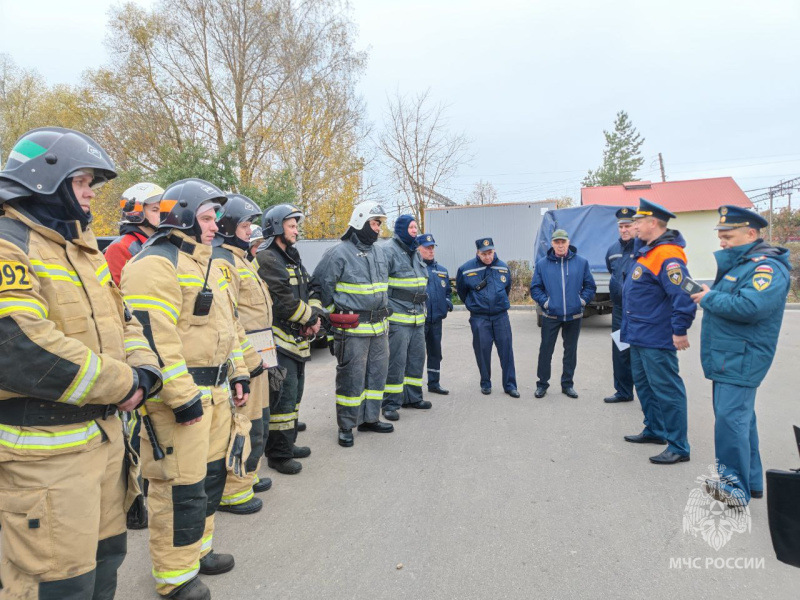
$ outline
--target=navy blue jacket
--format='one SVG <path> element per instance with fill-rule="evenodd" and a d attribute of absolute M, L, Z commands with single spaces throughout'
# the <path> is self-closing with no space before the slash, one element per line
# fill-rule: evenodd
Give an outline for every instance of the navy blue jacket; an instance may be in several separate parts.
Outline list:
<path fill-rule="evenodd" d="M 648 348 L 675 350 L 673 335 L 685 336 L 695 317 L 696 307 L 689 295 L 680 286 L 683 278 L 690 276 L 686 266 L 685 241 L 678 230 L 669 230 L 648 245 L 638 238 L 633 246 L 636 260 L 630 273 L 624 281 L 623 294 L 623 317 L 621 329 L 621 340 L 630 344 Z"/>
<path fill-rule="evenodd" d="M 719 382 L 754 388 L 760 385 L 773 361 L 783 317 L 785 304 L 790 284 L 789 252 L 786 248 L 774 247 L 758 239 L 755 243 L 714 252 L 718 267 L 716 279 L 711 291 L 704 296 L 701 302 L 703 313 L 701 336 L 701 361 L 706 378 Z"/>
<path fill-rule="evenodd" d="M 481 262 L 477 256 L 464 264 L 457 270 L 456 287 L 458 295 L 472 314 L 490 316 L 498 315 L 508 310 L 510 306 L 509 297 L 512 282 L 510 272 L 507 265 L 495 255 L 493 262 L 488 266 Z M 486 284 L 480 290 L 476 289 L 486 279 Z"/>
<path fill-rule="evenodd" d="M 621 308 L 622 304 L 622 291 L 625 278 L 631 271 L 634 260 L 634 248 L 635 238 L 624 241 L 620 238 L 610 246 L 606 254 L 605 263 L 610 274 L 609 291 L 613 304 Z"/>
<path fill-rule="evenodd" d="M 566 257 L 557 257 L 553 248 L 548 249 L 546 256 L 537 261 L 530 289 L 531 296 L 539 305 L 547 316 L 563 321 L 569 321 L 583 316 L 583 308 L 595 297 L 596 285 L 587 260 L 578 254 L 576 248 L 570 244 Z"/>
<path fill-rule="evenodd" d="M 430 262 L 424 261 L 427 267 L 428 272 L 427 295 L 428 293 L 427 306 L 427 315 L 426 320 L 433 322 L 440 321 L 447 317 L 447 313 L 453 308 L 451 297 L 452 293 L 448 271 L 434 260 Z"/>

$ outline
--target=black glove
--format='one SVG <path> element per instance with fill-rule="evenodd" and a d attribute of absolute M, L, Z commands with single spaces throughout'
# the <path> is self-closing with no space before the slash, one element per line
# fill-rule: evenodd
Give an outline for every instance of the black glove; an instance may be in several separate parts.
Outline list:
<path fill-rule="evenodd" d="M 241 435 L 237 434 L 232 445 L 232 449 L 228 457 L 228 467 L 236 476 L 241 478 L 244 474 L 243 463 L 243 452 L 245 444 L 245 437 Z"/>

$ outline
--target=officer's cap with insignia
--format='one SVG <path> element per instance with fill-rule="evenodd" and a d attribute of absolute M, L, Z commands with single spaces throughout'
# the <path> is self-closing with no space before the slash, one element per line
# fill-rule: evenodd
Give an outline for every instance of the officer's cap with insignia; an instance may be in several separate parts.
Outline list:
<path fill-rule="evenodd" d="M 416 240 L 419 246 L 426 247 L 435 246 L 436 244 L 434 239 L 431 234 L 425 234 L 417 236 Z"/>
<path fill-rule="evenodd" d="M 486 238 L 481 238 L 476 240 L 475 244 L 478 251 L 485 251 L 495 249 L 494 244 L 492 238 L 488 237 Z"/>
<path fill-rule="evenodd" d="M 632 223 L 636 209 L 629 207 L 624 207 L 618 210 L 617 210 L 615 214 L 618 224 L 627 223 Z"/>
<path fill-rule="evenodd" d="M 639 219 L 647 217 L 652 217 L 664 221 L 668 221 L 673 218 L 676 218 L 676 215 L 660 205 L 650 201 L 644 198 L 640 198 L 640 204 L 638 209 L 632 219 Z"/>
<path fill-rule="evenodd" d="M 730 205 L 720 206 L 718 210 L 720 217 L 719 223 L 714 230 L 729 230 L 745 227 L 758 230 L 768 226 L 768 221 L 758 214 L 744 208 Z"/>

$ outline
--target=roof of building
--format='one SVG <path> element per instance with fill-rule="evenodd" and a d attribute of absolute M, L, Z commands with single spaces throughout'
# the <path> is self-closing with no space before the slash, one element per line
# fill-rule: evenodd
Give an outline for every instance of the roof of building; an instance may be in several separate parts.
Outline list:
<path fill-rule="evenodd" d="M 581 188 L 581 205 L 638 206 L 640 196 L 661 205 L 675 213 L 714 210 L 723 205 L 731 205 L 752 208 L 753 204 L 731 177 L 721 177 L 704 179 L 664 182 L 636 181 L 619 185 Z"/>

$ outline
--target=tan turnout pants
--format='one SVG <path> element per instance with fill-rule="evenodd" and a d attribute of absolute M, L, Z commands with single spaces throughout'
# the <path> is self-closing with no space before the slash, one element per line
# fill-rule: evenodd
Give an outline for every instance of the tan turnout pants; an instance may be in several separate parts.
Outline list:
<path fill-rule="evenodd" d="M 230 440 L 231 416 L 228 385 L 210 388 L 199 388 L 204 392 L 203 401 L 204 414 L 200 422 L 188 426 L 176 424 L 173 411 L 159 402 L 148 401 L 147 406 L 159 443 L 166 457 L 158 462 L 153 459 L 152 447 L 143 426 L 141 435 L 142 475 L 149 480 L 148 507 L 150 538 L 150 550 L 157 593 L 165 595 L 196 577 L 199 571 L 199 560 L 212 550 L 214 516 L 221 497 L 225 480 L 224 456 Z"/>
<path fill-rule="evenodd" d="M 237 412 L 246 416 L 251 422 L 250 438 L 251 446 L 251 452 L 249 456 L 245 457 L 248 476 L 241 478 L 237 477 L 229 471 L 221 502 L 224 505 L 236 505 L 244 503 L 254 497 L 253 485 L 258 482 L 258 470 L 264 453 L 265 439 L 263 416 L 264 407 L 269 407 L 268 392 L 268 375 L 266 371 L 250 381 L 251 391 L 247 404 L 243 407 L 237 408 Z"/>
<path fill-rule="evenodd" d="M 0 460 L 0 520 L 2 526 L 2 560 L 0 570 L 3 588 L 0 594 L 1 599 L 74 600 L 112 600 L 116 589 L 118 569 L 125 557 L 127 533 L 124 508 L 125 476 L 123 466 L 124 448 L 121 422 L 117 416 L 59 428 L 74 438 L 69 452 L 60 447 L 48 456 L 46 450 L 24 453 L 18 456 L 4 448 Z M 23 445 L 37 438 L 45 445 L 54 438 L 51 428 L 26 428 L 24 437 L 20 437 L 18 443 Z"/>

